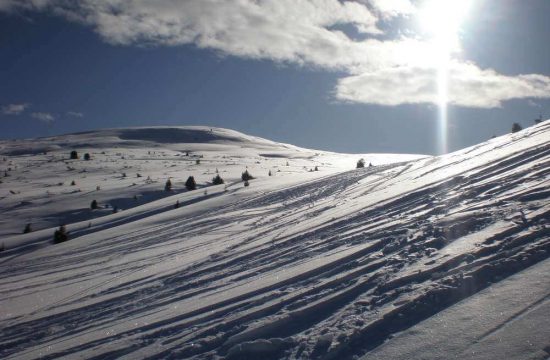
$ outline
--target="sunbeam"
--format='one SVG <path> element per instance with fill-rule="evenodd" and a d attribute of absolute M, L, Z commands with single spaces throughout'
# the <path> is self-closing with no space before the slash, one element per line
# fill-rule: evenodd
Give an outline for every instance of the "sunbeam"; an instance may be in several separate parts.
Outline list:
<path fill-rule="evenodd" d="M 438 151 L 445 154 L 448 150 L 447 141 L 447 124 L 448 120 L 447 111 L 447 107 L 449 100 L 449 74 L 451 57 L 452 53 L 460 49 L 459 38 L 459 33 L 462 24 L 471 6 L 471 0 L 429 0 L 424 3 L 419 15 L 419 20 L 424 31 L 429 35 L 436 59 L 437 73 L 437 101 L 439 109 L 438 134 Z"/>

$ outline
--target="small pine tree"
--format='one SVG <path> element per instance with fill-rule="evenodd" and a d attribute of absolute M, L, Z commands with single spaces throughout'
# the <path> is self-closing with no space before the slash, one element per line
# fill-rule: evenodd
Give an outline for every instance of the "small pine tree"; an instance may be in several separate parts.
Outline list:
<path fill-rule="evenodd" d="M 365 166 L 365 160 L 363 159 L 359 159 L 357 163 L 356 168 L 364 168 Z"/>
<path fill-rule="evenodd" d="M 522 130 L 523 129 L 520 124 L 516 123 L 513 123 L 512 128 L 512 133 L 515 133 Z"/>
<path fill-rule="evenodd" d="M 54 243 L 56 244 L 64 242 L 68 240 L 68 234 L 67 234 L 65 225 L 61 225 L 58 230 L 57 229 L 54 233 Z"/>
<path fill-rule="evenodd" d="M 91 203 L 90 207 L 91 207 L 92 210 L 94 210 L 98 209 L 98 204 L 96 200 L 94 199 Z"/>
<path fill-rule="evenodd" d="M 219 185 L 224 184 L 224 181 L 219 174 L 215 176 L 212 180 L 213 185 Z"/>
<path fill-rule="evenodd" d="M 196 165 L 199 165 L 200 163 L 200 159 L 197 159 L 196 161 Z"/>
<path fill-rule="evenodd" d="M 101 189 L 99 185 L 98 184 L 96 187 L 96 191 L 102 190 Z"/>
<path fill-rule="evenodd" d="M 72 180 L 71 185 L 71 186 L 75 186 L 76 184 L 75 180 Z"/>
<path fill-rule="evenodd" d="M 242 181 L 248 181 L 254 179 L 254 177 L 247 171 L 249 170 L 245 170 L 245 172 L 243 172 L 241 177 Z"/>
<path fill-rule="evenodd" d="M 269 169 L 268 176 L 272 176 L 272 174 L 271 169 L 270 171 Z"/>
<path fill-rule="evenodd" d="M 27 223 L 25 227 L 23 233 L 26 233 L 24 234 L 32 232 L 32 230 L 31 223 Z"/>
<path fill-rule="evenodd" d="M 175 210 L 176 209 L 180 207 L 180 203 L 179 200 L 177 200 L 175 205 L 174 206 Z"/>
<path fill-rule="evenodd" d="M 70 159 L 78 159 L 78 154 L 76 150 L 72 150 L 74 151 L 71 151 L 70 155 Z"/>
<path fill-rule="evenodd" d="M 92 158 L 91 157 L 89 153 L 85 153 L 84 156 L 84 160 L 88 161 Z"/>
<path fill-rule="evenodd" d="M 165 184 L 165 186 L 164 190 L 167 191 L 171 191 L 172 189 L 172 184 L 170 179 L 168 179 Z"/>
<path fill-rule="evenodd" d="M 319 171 L 318 166 L 315 166 L 314 171 Z"/>
<path fill-rule="evenodd" d="M 187 189 L 187 190 L 191 191 L 196 189 L 196 184 L 195 180 L 193 176 L 189 176 L 189 177 L 186 182 L 185 185 Z"/>

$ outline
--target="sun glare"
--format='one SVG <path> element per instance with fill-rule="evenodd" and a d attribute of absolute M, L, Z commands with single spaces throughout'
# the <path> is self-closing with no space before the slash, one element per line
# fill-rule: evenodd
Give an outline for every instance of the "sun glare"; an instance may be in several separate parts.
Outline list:
<path fill-rule="evenodd" d="M 447 153 L 447 108 L 448 98 L 449 64 L 452 53 L 460 49 L 459 38 L 459 33 L 462 25 L 470 9 L 471 4 L 471 0 L 426 0 L 422 5 L 422 7 L 418 15 L 418 19 L 423 30 L 427 35 L 433 47 L 433 54 L 437 69 L 438 75 L 437 80 L 438 94 L 437 99 L 439 110 L 439 147 L 441 153 Z"/>
<path fill-rule="evenodd" d="M 422 28 L 430 37 L 435 46 L 441 47 L 438 49 L 449 52 L 456 50 L 459 46 L 458 37 L 460 28 L 471 6 L 471 0 L 427 0 L 422 5 L 419 15 L 419 20 Z"/>

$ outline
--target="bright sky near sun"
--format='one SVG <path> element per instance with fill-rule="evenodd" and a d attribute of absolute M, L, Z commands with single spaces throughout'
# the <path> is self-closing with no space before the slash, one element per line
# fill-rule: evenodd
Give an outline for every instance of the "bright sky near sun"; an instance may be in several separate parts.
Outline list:
<path fill-rule="evenodd" d="M 247 133 L 302 146 L 344 152 L 398 152 L 435 154 L 455 150 L 507 132 L 514 121 L 529 127 L 537 117 L 550 118 L 550 51 L 548 46 L 550 2 L 545 0 L 360 0 L 354 1 L 320 0 L 207 1 L 85 0 L 72 4 L 59 0 L 0 0 L 0 138 L 41 136 L 108 127 L 199 124 L 231 128 Z"/>

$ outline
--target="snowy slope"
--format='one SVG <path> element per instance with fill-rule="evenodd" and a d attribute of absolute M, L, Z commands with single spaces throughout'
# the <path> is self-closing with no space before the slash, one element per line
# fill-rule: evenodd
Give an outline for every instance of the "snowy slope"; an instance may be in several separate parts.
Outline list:
<path fill-rule="evenodd" d="M 174 205 L 176 198 L 158 202 L 156 207 L 151 202 L 185 191 L 184 183 L 189 176 L 194 176 L 199 188 L 208 187 L 217 171 L 225 179 L 229 190 L 242 187 L 240 181 L 241 173 L 247 169 L 257 179 L 254 190 L 271 189 L 353 168 L 360 157 L 376 165 L 417 158 L 418 155 L 384 154 L 350 155 L 311 150 L 247 135 L 228 129 L 188 126 L 114 129 L 80 133 L 47 138 L 11 141 L 0 141 L 0 236 L 19 235 L 4 240 L 4 247 L 9 248 L 19 244 L 36 242 L 38 235 L 19 236 L 29 222 L 33 230 L 48 229 L 47 238 L 51 238 L 51 227 L 82 222 L 81 226 L 96 225 L 113 219 L 92 220 L 112 213 L 113 207 L 123 210 L 135 208 L 131 219 L 149 214 L 152 210 Z M 89 206 L 93 200 L 109 208 L 92 211 Z M 172 192 L 164 192 L 164 184 L 170 178 L 173 184 Z M 80 160 L 69 159 L 71 150 L 77 150 Z M 118 220 L 130 217 L 127 213 L 118 216 Z M 92 158 L 88 161 L 82 159 L 87 152 Z M 317 167 L 319 171 L 309 172 Z"/>
<path fill-rule="evenodd" d="M 373 167 L 353 169 L 358 156 L 318 152 L 233 134 L 180 143 L 181 138 L 151 139 L 130 130 L 131 136 L 111 129 L 112 139 L 103 143 L 92 133 L 54 140 L 54 155 L 39 155 L 47 141 L 38 140 L 31 156 L 23 151 L 28 145 L 2 143 L 2 150 L 21 172 L 26 156 L 29 160 L 26 184 L 1 200 L 3 211 L 20 199 L 3 202 L 34 190 L 40 198 L 40 173 L 32 162 L 47 156 L 60 156 L 89 136 L 91 143 L 81 151 L 92 151 L 96 166 L 86 164 L 86 186 L 93 187 L 108 170 L 120 172 L 120 161 L 133 156 L 140 162 L 126 162 L 133 172 L 146 170 L 158 183 L 145 185 L 161 187 L 168 176 L 176 178 L 177 189 L 190 173 L 198 174 L 193 161 L 181 160 L 182 152 L 202 155 L 199 182 L 206 184 L 218 168 L 231 184 L 226 191 L 223 185 L 191 192 L 177 191 L 112 215 L 69 225 L 71 241 L 55 245 L 48 243 L 52 228 L 25 235 L 2 236 L 6 244 L 34 243 L 40 246 L 9 249 L 0 254 L 0 357 L 8 359 L 59 358 L 226 358 L 230 359 L 287 358 L 349 359 L 354 358 L 439 358 L 448 348 L 455 357 L 477 347 L 479 354 L 491 346 L 499 355 L 498 334 L 506 338 L 533 340 L 526 357 L 548 354 L 549 321 L 538 321 L 535 329 L 524 324 L 534 310 L 539 318 L 548 320 L 548 256 L 550 249 L 549 213 L 550 120 L 531 128 L 444 156 L 399 161 L 399 157 L 372 157 Z M 494 313 L 469 336 L 440 337 L 432 342 L 437 350 L 422 352 L 410 341 L 426 341 L 426 328 L 452 328 L 477 318 L 463 311 L 480 312 L 498 303 L 505 320 Z M 105 182 L 105 187 L 129 197 L 132 180 L 117 179 L 114 173 Z M 237 180 L 246 165 L 253 175 L 265 173 L 246 188 Z M 517 317 L 512 310 L 518 299 L 509 293 L 523 294 L 524 309 Z M 46 219 L 48 202 L 40 203 L 34 217 Z M 161 149 L 155 161 L 148 157 L 157 145 Z M 115 156 L 117 165 L 106 166 L 109 156 Z M 267 177 L 267 169 L 273 169 L 276 177 Z M 184 205 L 173 209 L 176 198 Z M 205 137 L 211 130 L 198 128 Z M 318 164 L 320 172 L 307 171 Z M 48 183 L 57 181 L 53 173 Z"/>

